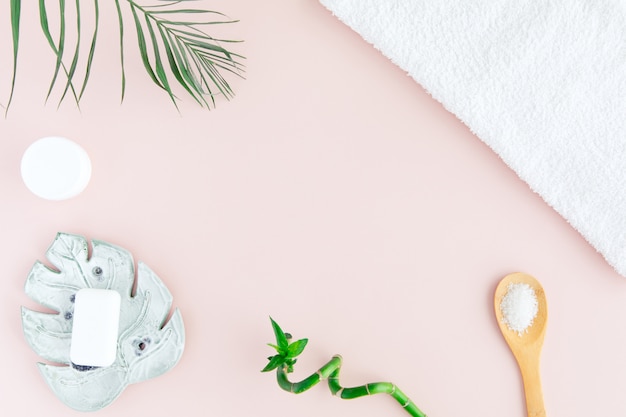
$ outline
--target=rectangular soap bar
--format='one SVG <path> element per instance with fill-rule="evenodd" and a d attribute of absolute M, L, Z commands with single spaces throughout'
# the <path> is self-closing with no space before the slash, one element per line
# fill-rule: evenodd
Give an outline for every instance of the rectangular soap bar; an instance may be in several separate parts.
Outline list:
<path fill-rule="evenodd" d="M 76 365 L 102 367 L 113 365 L 116 357 L 121 298 L 118 291 L 88 288 L 80 290 L 76 293 L 74 309 L 70 354 L 70 361 Z"/>

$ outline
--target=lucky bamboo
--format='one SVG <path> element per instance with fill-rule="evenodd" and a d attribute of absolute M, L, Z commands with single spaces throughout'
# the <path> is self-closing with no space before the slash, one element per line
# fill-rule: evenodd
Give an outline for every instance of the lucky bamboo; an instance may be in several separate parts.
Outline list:
<path fill-rule="evenodd" d="M 289 373 L 293 372 L 293 366 L 297 360 L 297 356 L 302 353 L 309 339 L 302 339 L 290 343 L 291 335 L 284 332 L 272 318 L 271 320 L 276 338 L 276 345 L 268 344 L 277 350 L 278 354 L 268 358 L 270 362 L 262 371 L 266 372 L 276 369 L 278 385 L 284 390 L 296 394 L 306 391 L 322 381 L 327 380 L 329 388 L 332 394 L 343 399 L 350 399 L 377 394 L 390 394 L 412 417 L 427 417 L 395 384 L 388 382 L 376 382 L 354 387 L 342 387 L 339 381 L 339 375 L 342 364 L 342 359 L 341 355 L 336 355 L 329 361 L 313 374 L 298 382 L 291 382 L 288 377 Z"/>

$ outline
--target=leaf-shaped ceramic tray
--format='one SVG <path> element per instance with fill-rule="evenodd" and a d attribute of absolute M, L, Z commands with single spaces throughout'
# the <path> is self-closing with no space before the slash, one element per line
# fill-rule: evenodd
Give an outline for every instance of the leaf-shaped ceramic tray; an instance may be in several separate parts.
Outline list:
<path fill-rule="evenodd" d="M 45 380 L 60 400 L 70 407 L 82 411 L 96 411 L 108 405 L 119 396 L 126 386 L 163 374 L 177 364 L 184 350 L 185 335 L 182 317 L 178 309 L 174 311 L 169 321 L 164 324 L 172 306 L 172 296 L 160 279 L 144 263 L 138 262 L 136 293 L 132 295 L 135 274 L 133 258 L 128 251 L 103 241 L 92 240 L 92 253 L 90 258 L 87 240 L 81 236 L 59 233 L 45 255 L 58 271 L 49 268 L 37 260 L 28 277 L 24 288 L 27 295 L 37 302 L 57 312 L 53 315 L 22 308 L 22 324 L 27 341 L 36 353 L 46 360 L 66 366 L 57 366 L 39 363 L 39 368 Z M 70 360 L 70 347 L 75 293 L 84 288 L 106 289 L 118 291 L 121 297 L 121 307 L 116 359 L 112 366 L 98 368 L 73 365 Z"/>

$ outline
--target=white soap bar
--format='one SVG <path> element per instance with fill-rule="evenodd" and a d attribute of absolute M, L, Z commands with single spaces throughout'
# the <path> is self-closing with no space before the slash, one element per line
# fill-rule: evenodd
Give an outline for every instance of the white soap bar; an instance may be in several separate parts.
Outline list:
<path fill-rule="evenodd" d="M 92 288 L 79 290 L 76 294 L 74 308 L 70 355 L 70 360 L 74 365 L 101 367 L 112 365 L 116 358 L 121 298 L 117 291 Z"/>

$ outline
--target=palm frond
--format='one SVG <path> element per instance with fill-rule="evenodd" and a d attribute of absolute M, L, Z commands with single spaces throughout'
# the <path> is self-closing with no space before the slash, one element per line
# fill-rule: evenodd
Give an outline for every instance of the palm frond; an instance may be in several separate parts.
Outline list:
<path fill-rule="evenodd" d="M 95 21 L 94 26 L 94 31 L 92 37 L 86 68 L 81 90 L 79 96 L 79 101 L 82 97 L 86 86 L 90 76 L 95 50 L 97 38 L 99 27 L 99 4 L 98 0 L 94 0 Z M 123 60 L 122 65 L 123 67 Z"/>
<path fill-rule="evenodd" d="M 246 58 L 225 48 L 223 44 L 233 44 L 241 41 L 215 38 L 206 33 L 205 27 L 238 22 L 219 12 L 190 7 L 195 0 L 152 0 L 152 5 L 142 5 L 136 0 L 126 0 L 127 10 L 136 30 L 139 56 L 146 72 L 156 86 L 164 90 L 178 109 L 178 99 L 176 90 L 184 91 L 201 106 L 209 109 L 215 106 L 217 96 L 222 96 L 229 100 L 235 96 L 228 80 L 232 76 L 243 78 L 244 66 L 241 62 Z M 74 5 L 66 0 L 38 0 L 40 25 L 43 35 L 55 57 L 54 69 L 46 97 L 47 102 L 58 84 L 64 84 L 60 92 L 59 106 L 70 93 L 79 108 L 92 71 L 100 25 L 100 0 L 94 0 L 91 7 L 82 0 L 75 0 Z M 13 47 L 13 71 L 9 99 L 5 107 L 5 116 L 10 107 L 16 86 L 21 12 L 21 0 L 10 0 Z M 121 75 L 121 100 L 124 100 L 126 88 L 125 47 L 124 43 L 126 17 L 121 0 L 113 0 L 118 20 Z M 85 28 L 81 21 L 84 4 L 94 16 L 92 28 Z M 48 11 L 49 3 L 56 4 L 54 12 L 56 33 L 52 32 Z M 67 22 L 66 15 L 68 6 L 76 15 L 76 22 Z M 76 32 L 75 42 L 70 47 L 68 39 Z M 75 85 L 80 87 L 79 93 Z"/>
<path fill-rule="evenodd" d="M 60 21 L 59 38 L 58 42 L 53 49 L 56 54 L 57 59 L 56 61 L 54 73 L 48 92 L 46 99 L 48 99 L 54 87 L 60 69 L 63 62 L 63 57 L 65 45 L 65 32 L 66 28 L 65 15 L 65 0 L 59 0 Z M 42 19 L 42 27 L 46 34 L 50 35 L 50 31 L 47 16 L 45 9 L 45 0 L 41 0 L 39 5 L 42 5 L 43 15 L 46 16 L 45 23 Z"/>
<path fill-rule="evenodd" d="M 21 0 L 11 0 L 10 8 L 11 12 L 12 44 L 13 42 L 13 67 L 10 93 L 8 101 L 5 107 L 5 118 L 12 101 L 15 89 L 15 84 L 17 72 L 17 63 L 19 44 L 20 23 L 21 15 Z"/>
<path fill-rule="evenodd" d="M 56 57 L 55 69 L 46 98 L 46 102 L 48 100 L 54 88 L 61 67 L 68 80 L 69 87 L 72 92 L 75 101 L 78 107 L 79 105 L 79 100 L 72 82 L 70 74 L 63 61 L 63 57 L 65 45 L 65 32 L 66 28 L 65 15 L 65 0 L 59 0 L 59 11 L 60 19 L 59 40 L 56 44 L 51 33 L 45 0 L 39 0 L 40 24 L 44 35 L 49 45 Z M 60 106 L 61 101 L 59 101 Z"/>
<path fill-rule="evenodd" d="M 215 39 L 202 30 L 202 26 L 237 22 L 218 12 L 192 8 L 171 8 L 185 2 L 194 0 L 163 1 L 153 6 L 140 6 L 133 0 L 128 0 L 134 13 L 143 13 L 145 25 L 150 35 L 147 41 L 152 43 L 152 55 L 155 67 L 146 64 L 147 54 L 146 37 L 138 43 L 146 70 L 155 83 L 168 92 L 171 98 L 175 97 L 165 74 L 162 72 L 161 50 L 167 58 L 171 74 L 179 85 L 202 106 L 209 108 L 215 105 L 215 95 L 221 95 L 228 99 L 234 98 L 234 92 L 229 83 L 222 73 L 223 71 L 242 78 L 244 56 L 233 53 L 221 46 L 222 40 Z M 143 30 L 137 27 L 138 35 Z M 153 36 L 157 31 L 161 37 Z M 201 20 L 196 18 L 206 18 Z"/>
<path fill-rule="evenodd" d="M 59 101 L 59 106 L 67 94 L 69 88 L 72 84 L 72 80 L 77 66 L 80 52 L 81 36 L 80 4 L 81 0 L 75 0 L 76 15 L 76 19 L 77 37 L 76 44 L 73 56 L 67 76 L 67 81 L 62 95 Z"/>
<path fill-rule="evenodd" d="M 120 4 L 119 0 L 115 0 L 115 4 L 118 17 L 119 30 L 120 34 L 119 40 L 120 50 L 121 78 L 121 84 L 122 82 L 121 91 L 121 101 L 124 101 L 126 82 L 124 60 L 124 23 Z"/>

